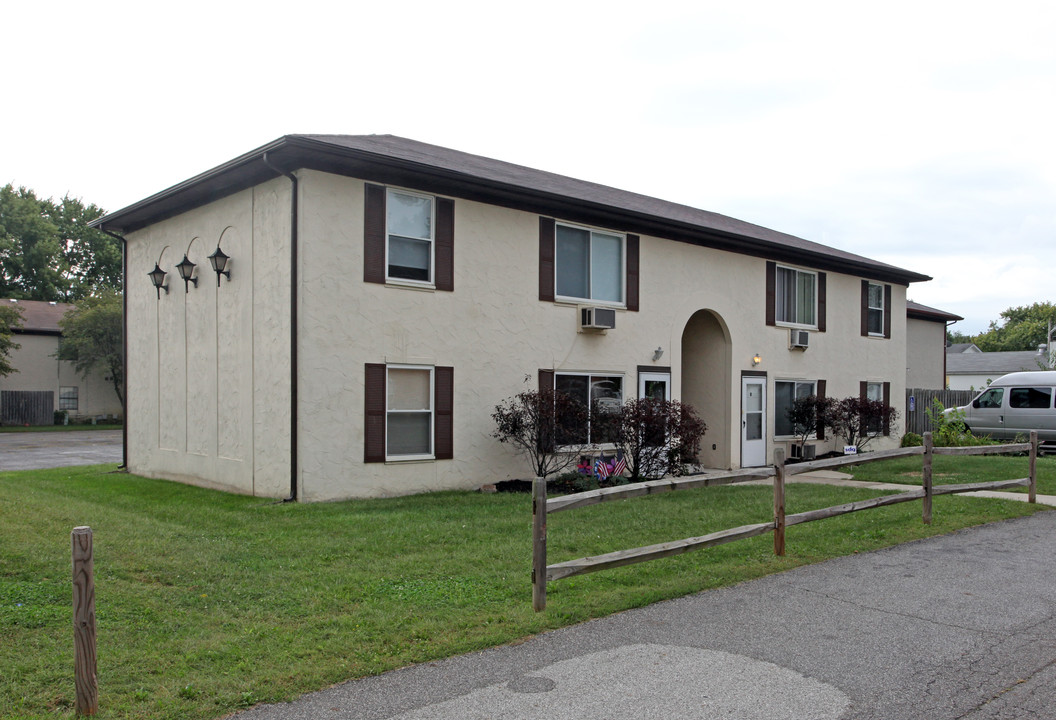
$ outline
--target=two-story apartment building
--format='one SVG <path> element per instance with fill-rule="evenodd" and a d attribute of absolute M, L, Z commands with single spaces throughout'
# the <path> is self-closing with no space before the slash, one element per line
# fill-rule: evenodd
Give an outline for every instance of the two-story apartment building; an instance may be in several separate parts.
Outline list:
<path fill-rule="evenodd" d="M 321 500 L 473 487 L 529 473 L 527 465 L 491 437 L 494 405 L 529 384 L 555 387 L 578 397 L 621 401 L 649 393 L 692 403 L 708 424 L 701 464 L 721 468 L 767 464 L 776 445 L 792 440 L 785 409 L 802 394 L 867 395 L 893 403 L 905 395 L 906 287 L 929 277 L 725 216 L 554 174 L 391 136 L 292 136 L 278 140 L 97 221 L 97 225 L 126 239 L 128 466 L 134 472 L 263 496 Z M 229 258 L 223 276 L 211 269 L 209 256 Z M 167 274 L 158 290 L 148 272 Z M 194 280 L 181 280 L 180 265 Z"/>

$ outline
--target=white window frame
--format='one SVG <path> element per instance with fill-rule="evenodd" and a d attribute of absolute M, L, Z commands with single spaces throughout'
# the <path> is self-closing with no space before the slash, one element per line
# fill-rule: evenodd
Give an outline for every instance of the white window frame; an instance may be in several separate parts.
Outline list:
<path fill-rule="evenodd" d="M 620 401 L 621 405 L 626 402 L 627 394 L 626 377 L 623 373 L 601 372 L 578 372 L 554 371 L 554 387 L 557 392 L 558 378 L 563 376 L 586 377 L 588 384 L 588 401 L 587 444 L 600 449 L 608 449 L 614 447 L 614 443 L 596 443 L 592 441 L 591 434 L 592 419 L 590 414 L 591 408 L 590 395 L 594 379 L 620 378 L 621 384 L 621 396 Z"/>
<path fill-rule="evenodd" d="M 778 317 L 779 304 L 776 296 L 777 290 L 777 282 L 775 277 L 775 292 L 774 305 L 775 324 L 778 326 L 796 328 L 817 330 L 818 324 L 819 272 L 780 264 L 776 264 L 776 272 L 787 271 L 794 273 L 795 280 L 797 305 L 794 309 L 796 317 L 800 316 L 798 301 L 798 275 L 810 275 L 814 277 L 813 309 L 813 323 L 804 323 L 789 321 Z"/>
<path fill-rule="evenodd" d="M 554 234 L 554 285 L 555 299 L 559 301 L 579 303 L 588 303 L 596 305 L 622 308 L 626 307 L 627 289 L 627 243 L 626 234 L 615 231 L 564 222 L 556 222 Z M 591 254 L 593 250 L 593 239 L 594 233 L 618 237 L 621 243 L 620 301 L 597 300 L 590 297 L 579 297 L 559 294 L 558 269 L 560 265 L 557 242 L 557 231 L 558 227 L 563 227 L 590 232 Z M 589 282 L 592 294 L 594 285 L 594 266 L 592 257 L 588 259 L 589 273 Z"/>
<path fill-rule="evenodd" d="M 796 387 L 801 384 L 810 385 L 812 389 L 810 394 L 817 395 L 817 380 L 812 380 L 800 378 L 782 378 L 775 379 L 773 392 L 774 402 L 775 441 L 784 440 L 794 440 L 799 438 L 799 435 L 777 435 L 777 425 L 778 419 L 782 414 L 782 410 L 777 407 L 779 395 L 777 388 L 778 384 L 783 383 L 790 383 L 794 384 L 792 398 L 794 403 L 797 396 Z M 816 431 L 808 435 L 808 439 L 816 439 Z"/>
<path fill-rule="evenodd" d="M 436 196 L 399 188 L 386 187 L 385 244 L 385 275 L 387 283 L 407 285 L 421 287 L 435 287 L 436 207 Z M 430 202 L 429 238 L 408 238 L 412 240 L 428 241 L 429 247 L 429 256 L 428 279 L 424 281 L 390 276 L 390 243 L 392 235 L 389 229 L 389 213 L 392 206 L 391 198 L 394 194 L 426 199 Z"/>
<path fill-rule="evenodd" d="M 878 310 L 880 313 L 880 330 L 877 332 L 868 329 L 868 337 L 885 337 L 884 332 L 884 317 L 887 310 L 884 306 L 885 290 L 883 284 L 868 282 L 867 299 L 867 329 L 869 326 L 869 313 Z M 872 300 L 872 288 L 876 287 L 880 289 L 879 295 L 880 303 L 879 307 L 875 307 L 871 304 Z"/>
<path fill-rule="evenodd" d="M 386 462 L 431 460 L 435 459 L 435 415 L 436 411 L 435 392 L 435 367 L 424 365 L 400 364 L 386 364 L 385 401 L 385 421 L 386 425 L 385 440 L 385 450 Z M 390 376 L 389 371 L 393 369 L 406 370 L 428 371 L 429 375 L 429 430 L 428 434 L 429 442 L 429 452 L 422 454 L 393 454 L 389 452 L 390 435 L 388 422 L 390 414 L 425 414 L 420 410 L 394 410 L 389 407 L 389 390 Z"/>

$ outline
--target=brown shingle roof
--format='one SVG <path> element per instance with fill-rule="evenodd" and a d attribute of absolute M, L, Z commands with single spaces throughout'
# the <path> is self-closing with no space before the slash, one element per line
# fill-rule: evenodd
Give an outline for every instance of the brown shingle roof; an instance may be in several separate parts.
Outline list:
<path fill-rule="evenodd" d="M 41 301 L 1 299 L 0 303 L 17 306 L 22 310 L 23 320 L 22 326 L 16 332 L 46 334 L 59 334 L 60 330 L 58 322 L 73 306 L 73 304 Z"/>

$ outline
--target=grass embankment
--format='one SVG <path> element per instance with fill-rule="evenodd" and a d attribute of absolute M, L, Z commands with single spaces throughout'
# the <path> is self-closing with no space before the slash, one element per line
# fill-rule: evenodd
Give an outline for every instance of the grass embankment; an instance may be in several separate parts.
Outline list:
<path fill-rule="evenodd" d="M 110 472 L 113 465 L 0 474 L 0 718 L 71 718 L 73 699 L 69 530 L 81 524 L 94 528 L 100 718 L 212 718 L 258 702 L 283 700 L 345 679 L 514 641 L 538 632 L 697 591 L 735 583 L 805 564 L 1036 511 L 1026 503 L 937 497 L 933 526 L 920 523 L 920 503 L 910 503 L 789 528 L 787 557 L 775 558 L 769 535 L 659 561 L 559 581 L 550 585 L 547 612 L 532 613 L 530 599 L 530 497 L 452 492 L 379 500 L 304 505 L 282 504 Z M 610 503 L 550 516 L 550 562 L 696 535 L 771 518 L 773 497 L 767 485 L 710 488 Z M 792 484 L 786 493 L 789 513 L 870 497 L 875 492 Z"/>
<path fill-rule="evenodd" d="M 932 469 L 932 480 L 934 484 L 954 484 L 1027 478 L 1029 458 L 1025 455 L 1009 456 L 958 456 L 934 455 Z M 921 485 L 922 457 L 916 456 L 852 467 L 844 471 L 853 474 L 855 480 Z M 1056 495 L 1056 456 L 1047 455 L 1037 458 L 1037 494 Z M 1009 492 L 1027 492 L 1027 488 L 1007 488 Z"/>

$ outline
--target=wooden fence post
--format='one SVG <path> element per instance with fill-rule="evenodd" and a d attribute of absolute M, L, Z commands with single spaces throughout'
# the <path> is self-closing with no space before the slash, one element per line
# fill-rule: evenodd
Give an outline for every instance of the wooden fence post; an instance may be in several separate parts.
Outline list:
<path fill-rule="evenodd" d="M 778 556 L 785 556 L 785 448 L 777 448 L 774 452 L 775 475 L 773 484 L 774 492 L 774 553 Z"/>
<path fill-rule="evenodd" d="M 534 611 L 539 612 L 545 610 L 546 604 L 547 531 L 546 524 L 547 511 L 546 507 L 547 499 L 546 478 L 536 477 L 533 481 L 533 501 L 532 505 L 533 521 L 533 564 L 532 568 L 533 606 Z"/>
<path fill-rule="evenodd" d="M 1031 447 L 1029 457 L 1029 472 L 1028 501 L 1031 503 L 1036 503 L 1037 458 L 1039 444 L 1038 433 L 1035 429 L 1030 432 L 1030 441 Z"/>
<path fill-rule="evenodd" d="M 922 472 L 922 482 L 924 491 L 923 504 L 923 524 L 931 524 L 932 520 L 932 510 L 933 488 L 932 472 L 933 450 L 933 433 L 929 431 L 923 434 L 923 444 L 924 448 Z"/>
<path fill-rule="evenodd" d="M 75 656 L 76 713 L 80 715 L 93 715 L 97 713 L 98 705 L 94 580 L 94 566 L 91 527 L 81 526 L 73 529 L 71 535 L 73 591 L 72 595 Z"/>

